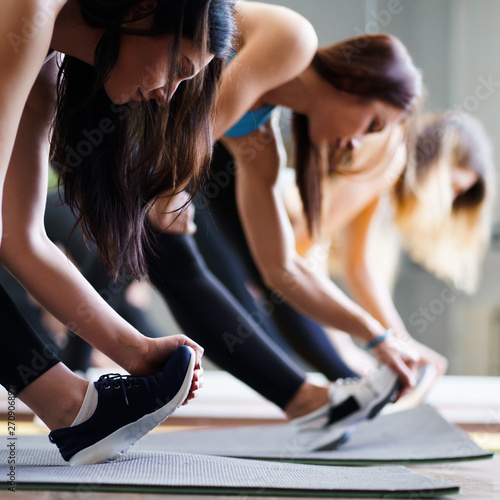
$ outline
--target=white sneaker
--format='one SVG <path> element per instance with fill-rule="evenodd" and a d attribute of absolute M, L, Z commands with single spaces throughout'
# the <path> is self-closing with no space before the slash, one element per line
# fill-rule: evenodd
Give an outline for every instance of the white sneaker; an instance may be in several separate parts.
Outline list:
<path fill-rule="evenodd" d="M 385 407 L 382 414 L 388 414 L 411 409 L 425 402 L 427 396 L 439 377 L 436 367 L 433 365 L 427 364 L 420 367 L 416 378 L 417 382 L 415 387 L 400 398 L 398 400 L 395 404 Z"/>
<path fill-rule="evenodd" d="M 399 389 L 398 376 L 386 366 L 382 366 L 374 375 L 368 378 L 356 379 L 340 379 L 330 386 L 330 402 L 317 410 L 297 419 L 292 420 L 292 424 L 295 428 L 295 436 L 294 445 L 304 451 L 332 450 L 347 440 L 356 425 L 365 420 L 374 418 L 397 394 Z"/>

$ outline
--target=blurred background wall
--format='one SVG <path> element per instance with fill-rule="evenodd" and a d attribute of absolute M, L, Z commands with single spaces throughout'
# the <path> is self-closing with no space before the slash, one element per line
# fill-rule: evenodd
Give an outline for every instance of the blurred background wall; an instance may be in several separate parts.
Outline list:
<path fill-rule="evenodd" d="M 495 146 L 500 138 L 500 33 L 498 27 L 500 16 L 500 2 L 496 0 L 274 0 L 270 3 L 288 6 L 305 16 L 316 28 L 321 45 L 327 45 L 346 38 L 376 31 L 390 33 L 400 38 L 407 47 L 417 66 L 421 68 L 428 96 L 423 110 L 432 111 L 459 109 L 471 113 L 483 122 Z M 448 374 L 500 375 L 500 242 L 494 233 L 492 246 L 488 254 L 478 292 L 472 297 L 466 297 L 431 276 L 403 255 L 395 290 L 395 302 L 409 330 L 414 336 L 447 356 L 450 362 Z M 500 164 L 500 148 L 495 147 L 495 161 L 498 172 Z M 496 209 L 496 225 L 500 227 L 500 211 Z"/>

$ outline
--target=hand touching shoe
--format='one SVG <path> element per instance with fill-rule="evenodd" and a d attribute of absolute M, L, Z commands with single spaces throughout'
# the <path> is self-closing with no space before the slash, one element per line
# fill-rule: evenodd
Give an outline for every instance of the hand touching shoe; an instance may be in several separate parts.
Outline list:
<path fill-rule="evenodd" d="M 143 337 L 141 345 L 137 346 L 130 346 L 128 354 L 126 357 L 126 363 L 122 363 L 123 368 L 133 375 L 145 376 L 154 374 L 161 370 L 165 362 L 179 346 L 184 345 L 192 348 L 195 354 L 195 369 L 193 375 L 192 384 L 186 402 L 196 397 L 197 392 L 203 385 L 203 371 L 201 361 L 204 350 L 201 346 L 184 335 L 174 335 L 155 339 Z"/>
<path fill-rule="evenodd" d="M 166 361 L 161 371 L 153 375 L 145 377 L 110 374 L 100 377 L 98 381 L 90 384 L 78 416 L 70 427 L 53 430 L 49 436 L 50 440 L 57 445 L 63 458 L 72 465 L 91 464 L 115 459 L 125 451 L 134 443 L 157 426 L 184 403 L 192 388 L 192 383 L 196 360 L 194 351 L 189 347 L 181 344 Z"/>

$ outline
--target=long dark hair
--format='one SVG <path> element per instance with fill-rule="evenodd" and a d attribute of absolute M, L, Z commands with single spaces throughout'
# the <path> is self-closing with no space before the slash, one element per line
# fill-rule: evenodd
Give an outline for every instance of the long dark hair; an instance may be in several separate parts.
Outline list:
<path fill-rule="evenodd" d="M 346 40 L 330 46 L 318 49 L 311 64 L 312 68 L 324 79 L 339 90 L 366 98 L 381 100 L 402 110 L 411 111 L 421 93 L 421 76 L 402 43 L 393 36 L 385 34 L 369 34 Z M 297 184 L 302 201 L 310 235 L 317 233 L 321 209 L 321 185 L 323 176 L 328 172 L 328 152 L 321 151 L 311 143 L 309 135 L 309 125 L 307 116 L 293 113 L 294 160 Z"/>
<path fill-rule="evenodd" d="M 58 99 L 51 143 L 51 161 L 60 174 L 60 185 L 64 190 L 64 200 L 76 215 L 86 237 L 95 242 L 104 265 L 116 280 L 122 272 L 137 278 L 147 277 L 143 246 L 148 243 L 146 217 L 155 197 L 184 185 L 195 193 L 209 166 L 212 147 L 212 125 L 217 86 L 225 59 L 230 51 L 234 27 L 234 0 L 158 0 L 150 14 L 153 20 L 151 29 L 139 32 L 130 30 L 123 21 L 126 14 L 142 2 L 135 0 L 78 0 L 84 20 L 89 26 L 105 30 L 95 52 L 95 68 L 73 57 L 65 57 L 60 68 L 57 91 Z M 176 73 L 181 37 L 189 38 L 202 53 L 211 52 L 215 57 L 195 78 L 181 83 L 167 106 L 159 106 L 153 101 L 122 105 L 112 104 L 102 85 L 109 78 L 118 58 L 120 38 L 124 33 L 144 36 L 173 35 L 174 41 L 171 56 L 170 86 Z"/>

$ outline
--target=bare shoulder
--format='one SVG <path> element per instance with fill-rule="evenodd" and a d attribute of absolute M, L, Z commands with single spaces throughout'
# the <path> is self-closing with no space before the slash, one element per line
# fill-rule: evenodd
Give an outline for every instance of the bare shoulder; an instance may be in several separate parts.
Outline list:
<path fill-rule="evenodd" d="M 267 4 L 268 3 L 240 1 L 237 5 L 237 17 L 243 17 L 248 22 L 248 26 L 251 28 L 272 24 L 275 29 L 275 35 L 284 35 L 288 37 L 304 41 L 308 39 L 314 43 L 317 42 L 316 34 L 312 25 L 306 18 L 289 8 L 283 6 Z"/>
<path fill-rule="evenodd" d="M 64 0 L 7 0 L 6 5 L 2 5 L 2 15 L 0 21 L 0 32 L 2 35 L 0 44 L 3 60 L 15 59 L 18 56 L 29 51 L 30 47 L 36 47 L 39 43 L 50 42 L 54 26 L 55 21 L 65 2 Z"/>
<path fill-rule="evenodd" d="M 247 2 L 243 1 L 238 4 L 237 20 L 244 43 L 264 52 L 260 52 L 261 59 L 265 55 L 267 60 L 272 62 L 274 70 L 282 68 L 289 71 L 291 75 L 282 75 L 291 77 L 300 72 L 309 64 L 317 49 L 318 42 L 316 33 L 310 22 L 300 14 L 286 7 L 255 2 Z"/>
<path fill-rule="evenodd" d="M 38 31 L 42 31 L 54 23 L 59 13 L 67 0 L 8 0 L 2 4 L 2 16 L 0 20 L 0 29 L 7 33 L 18 28 L 17 24 L 21 24 L 22 30 L 15 34 L 27 38 L 33 37 Z"/>
<path fill-rule="evenodd" d="M 257 104 L 266 93 L 294 78 L 308 67 L 317 49 L 317 36 L 311 24 L 302 16 L 288 8 L 256 2 L 241 1 L 237 5 L 236 21 L 238 28 L 238 38 L 235 45 L 237 54 L 225 70 L 222 79 L 214 132 L 214 137 L 220 137 L 247 111 Z"/>
<path fill-rule="evenodd" d="M 28 99 L 31 90 L 39 74 L 50 47 L 55 21 L 64 3 L 62 0 L 5 0 L 2 4 L 2 13 L 0 17 L 0 60 L 2 64 L 2 74 L 0 80 L 0 108 L 2 112 L 0 124 L 0 172 L 5 168 L 12 148 L 22 112 Z"/>

